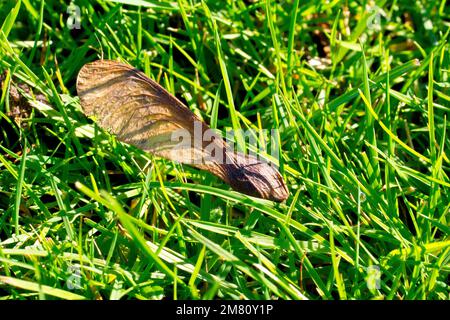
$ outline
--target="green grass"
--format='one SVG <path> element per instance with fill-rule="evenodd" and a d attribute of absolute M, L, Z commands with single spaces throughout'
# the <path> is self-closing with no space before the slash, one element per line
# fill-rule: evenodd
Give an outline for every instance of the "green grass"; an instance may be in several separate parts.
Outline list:
<path fill-rule="evenodd" d="M 0 299 L 449 299 L 450 243 L 450 185 L 448 120 L 450 101 L 450 47 L 448 43 L 450 11 L 446 1 L 375 1 L 383 13 L 378 20 L 367 1 L 221 1 L 150 1 L 136 0 L 98 1 L 76 0 L 81 12 L 80 30 L 67 28 L 67 5 L 62 1 L 25 0 L 0 2 L 0 69 L 2 73 L 0 113 Z M 222 132 L 228 129 L 279 129 L 280 170 L 286 181 L 291 195 L 286 202 L 280 204 L 241 195 L 208 173 L 152 156 L 116 140 L 83 115 L 74 85 L 78 71 L 86 63 L 102 57 L 126 61 L 146 73 L 184 101 L 193 112 Z M 22 98 L 18 103 L 12 94 L 17 87 Z M 238 145 L 245 150 L 245 139 L 237 136 Z"/>

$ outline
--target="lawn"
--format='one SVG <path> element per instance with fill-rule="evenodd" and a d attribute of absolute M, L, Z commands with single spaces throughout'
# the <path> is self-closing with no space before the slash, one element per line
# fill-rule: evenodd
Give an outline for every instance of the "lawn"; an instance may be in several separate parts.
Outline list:
<path fill-rule="evenodd" d="M 450 107 L 450 7 L 446 1 L 264 1 L 126 0 L 72 1 L 14 0 L 0 2 L 0 299 L 353 299 L 450 300 L 450 174 L 448 118 Z M 82 66 L 99 58 L 125 62 L 144 72 L 183 102 L 196 115 L 220 133 L 254 131 L 258 146 L 236 134 L 236 146 L 242 150 L 252 150 L 277 166 L 286 183 L 290 196 L 281 203 L 240 194 L 211 173 L 150 154 L 118 140 L 84 114 L 76 88 L 77 75 Z"/>

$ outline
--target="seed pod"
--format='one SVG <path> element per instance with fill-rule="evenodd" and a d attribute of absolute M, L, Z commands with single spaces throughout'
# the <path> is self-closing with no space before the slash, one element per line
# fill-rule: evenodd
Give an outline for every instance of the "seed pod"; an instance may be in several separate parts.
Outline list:
<path fill-rule="evenodd" d="M 289 193 L 281 175 L 274 167 L 254 157 L 231 150 L 223 139 L 213 131 L 181 102 L 157 83 L 138 70 L 119 62 L 107 60 L 99 60 L 83 66 L 78 75 L 77 82 L 77 90 L 84 113 L 88 116 L 95 116 L 98 126 L 117 136 L 119 140 L 137 147 L 152 154 L 208 171 L 220 178 L 235 190 L 245 194 L 275 201 L 284 201 Z"/>

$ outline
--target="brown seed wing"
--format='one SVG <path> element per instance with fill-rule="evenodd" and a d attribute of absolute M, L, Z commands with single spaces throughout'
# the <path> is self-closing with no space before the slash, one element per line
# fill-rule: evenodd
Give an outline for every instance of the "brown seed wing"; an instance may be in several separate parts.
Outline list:
<path fill-rule="evenodd" d="M 77 89 L 83 110 L 87 116 L 96 116 L 99 126 L 113 133 L 122 141 L 134 145 L 143 150 L 168 159 L 191 165 L 210 172 L 218 176 L 231 185 L 234 189 L 247 194 L 277 201 L 282 201 L 286 199 L 289 193 L 280 174 L 277 170 L 264 163 L 250 157 L 246 157 L 239 153 L 227 152 L 225 143 L 221 137 L 216 136 L 212 149 L 210 141 L 203 141 L 202 136 L 209 127 L 195 116 L 190 110 L 158 84 L 147 77 L 140 71 L 122 63 L 106 60 L 100 60 L 87 64 L 80 70 L 77 81 Z M 180 149 L 179 140 L 173 140 L 173 134 L 182 130 L 186 134 L 190 135 L 189 143 L 184 143 Z M 216 153 L 225 157 L 232 162 L 223 165 L 224 158 L 220 161 L 208 161 L 214 148 Z M 194 123 L 201 124 L 200 138 L 194 130 Z M 194 137 L 200 139 L 200 144 L 194 142 Z"/>
<path fill-rule="evenodd" d="M 202 145 L 199 149 L 192 142 L 181 147 L 173 148 L 179 144 L 180 140 L 174 140 L 172 135 L 178 130 L 182 130 L 194 137 L 194 120 L 202 124 L 202 130 L 208 129 L 207 125 L 202 122 L 185 106 L 157 83 L 149 78 L 140 71 L 122 63 L 106 60 L 99 60 L 94 62 L 87 64 L 80 70 L 77 81 L 77 89 L 83 109 L 86 115 L 96 117 L 98 125 L 114 134 L 122 141 L 134 145 L 143 150 L 182 163 L 193 164 L 205 158 L 205 152 Z M 209 164 L 208 168 L 198 163 L 197 167 L 213 171 L 215 164 Z"/>

